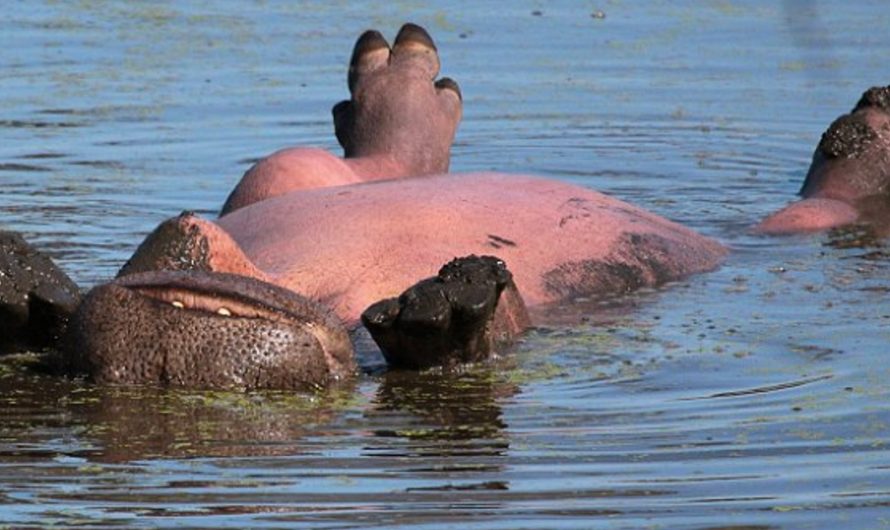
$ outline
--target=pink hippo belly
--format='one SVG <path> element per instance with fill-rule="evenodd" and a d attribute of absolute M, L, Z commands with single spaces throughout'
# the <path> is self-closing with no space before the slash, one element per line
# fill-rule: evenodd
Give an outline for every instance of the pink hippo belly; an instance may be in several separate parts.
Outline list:
<path fill-rule="evenodd" d="M 665 282 L 716 267 L 726 252 L 720 244 L 668 220 L 598 192 L 549 179 L 494 173 L 470 173 L 411 178 L 295 192 L 265 200 L 221 217 L 217 223 L 231 235 L 257 267 L 265 272 L 271 281 L 331 306 L 341 319 L 354 326 L 363 310 L 380 299 L 396 296 L 422 278 L 435 275 L 441 265 L 460 255 L 495 255 L 506 262 L 527 305 L 534 306 L 580 297 L 616 294 Z"/>

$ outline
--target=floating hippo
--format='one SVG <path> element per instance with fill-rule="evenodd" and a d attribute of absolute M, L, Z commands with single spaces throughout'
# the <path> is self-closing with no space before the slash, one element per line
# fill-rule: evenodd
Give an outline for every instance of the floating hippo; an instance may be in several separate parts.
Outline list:
<path fill-rule="evenodd" d="M 854 223 L 872 223 L 886 217 L 890 198 L 890 86 L 869 88 L 850 113 L 840 117 L 829 126 L 816 149 L 804 183 L 799 193 L 804 198 L 765 218 L 754 230 L 762 233 L 775 234 L 819 231 Z"/>
<path fill-rule="evenodd" d="M 530 324 L 546 320 L 547 308 L 576 299 L 616 295 L 715 268 L 726 253 L 719 243 L 642 209 L 585 188 L 538 177 L 492 173 L 447 174 L 450 148 L 462 112 L 459 86 L 450 79 L 435 81 L 440 65 L 435 45 L 425 30 L 409 23 L 402 28 L 391 47 L 377 31 L 365 32 L 354 47 L 348 78 L 351 99 L 334 106 L 335 133 L 345 152 L 344 159 L 315 149 L 289 149 L 272 154 L 248 171 L 227 200 L 220 218 L 212 222 L 188 213 L 162 223 L 141 245 L 114 281 L 94 288 L 86 297 L 70 327 L 64 362 L 67 370 L 85 372 L 95 381 L 245 388 L 271 387 L 306 388 L 349 377 L 356 369 L 349 333 L 365 325 L 391 365 L 415 368 L 482 359 Z"/>

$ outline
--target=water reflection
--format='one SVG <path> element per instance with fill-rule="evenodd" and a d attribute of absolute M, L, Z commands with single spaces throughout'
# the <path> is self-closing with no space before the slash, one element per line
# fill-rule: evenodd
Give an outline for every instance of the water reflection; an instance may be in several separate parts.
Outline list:
<path fill-rule="evenodd" d="M 390 371 L 383 374 L 371 408 L 364 414 L 375 426 L 373 433 L 380 443 L 365 448 L 369 455 L 432 457 L 477 455 L 492 456 L 505 455 L 509 446 L 501 403 L 519 391 L 517 386 L 505 380 L 498 367 L 487 363 L 455 371 L 431 370 L 419 373 L 407 371 Z"/>
<path fill-rule="evenodd" d="M 108 463 L 122 463 L 154 458 L 277 456 L 294 455 L 303 453 L 302 437 L 332 420 L 351 399 L 356 389 L 349 384 L 310 395 L 281 392 L 248 393 L 168 390 L 150 387 L 102 387 L 40 374 L 40 360 L 27 356 L 10 356 L 2 360 L 0 382 L 0 421 L 8 432 L 18 434 L 5 440 L 0 453 L 6 458 L 54 458 L 60 455 Z"/>

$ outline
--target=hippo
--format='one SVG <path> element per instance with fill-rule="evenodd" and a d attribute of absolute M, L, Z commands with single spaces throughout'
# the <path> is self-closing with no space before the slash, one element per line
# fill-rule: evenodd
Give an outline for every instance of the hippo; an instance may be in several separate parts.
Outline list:
<path fill-rule="evenodd" d="M 81 295 L 75 283 L 48 257 L 33 247 L 18 233 L 0 230 L 0 354 L 25 349 L 42 349 L 55 344 L 65 332 L 68 322 L 78 307 Z"/>
<path fill-rule="evenodd" d="M 529 326 L 546 322 L 554 307 L 577 300 L 619 295 L 718 267 L 727 251 L 720 243 L 648 211 L 589 189 L 542 177 L 491 172 L 448 174 L 450 150 L 461 116 L 462 95 L 456 81 L 437 78 L 441 66 L 435 44 L 424 28 L 406 23 L 390 46 L 378 31 L 364 32 L 354 47 L 347 80 L 351 98 L 333 106 L 335 134 L 345 153 L 342 158 L 317 148 L 290 148 L 272 154 L 247 171 L 226 201 L 217 220 L 207 220 L 189 212 L 161 223 L 142 243 L 114 280 L 89 291 L 69 326 L 60 361 L 67 372 L 83 373 L 99 383 L 145 383 L 223 388 L 314 388 L 347 379 L 357 370 L 352 340 L 366 328 L 391 366 L 411 369 L 485 360 Z"/>
<path fill-rule="evenodd" d="M 811 164 L 799 194 L 803 198 L 766 217 L 754 230 L 766 234 L 780 234 L 821 231 L 854 223 L 887 224 L 881 218 L 886 217 L 890 198 L 890 86 L 867 89 L 850 113 L 841 116 L 832 123 L 823 135 L 813 155 Z"/>

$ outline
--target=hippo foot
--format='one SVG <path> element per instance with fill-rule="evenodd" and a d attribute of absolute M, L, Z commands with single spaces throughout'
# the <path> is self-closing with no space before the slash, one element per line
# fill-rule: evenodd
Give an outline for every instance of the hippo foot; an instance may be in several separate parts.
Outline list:
<path fill-rule="evenodd" d="M 369 331 L 390 365 L 408 368 L 423 368 L 484 360 L 528 326 L 528 317 L 506 265 L 500 259 L 489 256 L 470 256 L 456 259 L 442 267 L 437 276 L 423 280 L 406 290 L 400 297 L 384 300 L 371 305 L 361 316 L 362 322 Z"/>
<path fill-rule="evenodd" d="M 80 301 L 79 289 L 73 281 L 47 257 L 33 248 L 18 233 L 0 231 L 0 352 L 4 353 L 20 349 L 41 348 L 53 345 L 63 333 L 67 323 Z"/>

